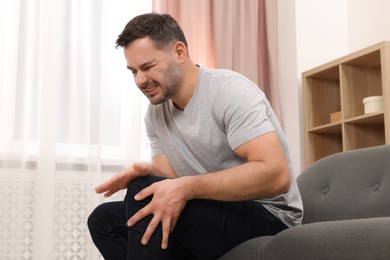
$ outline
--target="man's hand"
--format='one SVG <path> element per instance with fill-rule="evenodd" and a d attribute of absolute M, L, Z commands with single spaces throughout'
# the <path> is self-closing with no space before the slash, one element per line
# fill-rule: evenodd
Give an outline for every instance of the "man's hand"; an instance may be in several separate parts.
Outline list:
<path fill-rule="evenodd" d="M 132 226 L 140 220 L 145 217 L 152 214 L 153 217 L 147 228 L 141 241 L 142 244 L 146 245 L 160 222 L 162 223 L 162 241 L 161 246 L 163 249 L 167 249 L 169 235 L 173 230 L 180 215 L 187 201 L 183 187 L 181 178 L 175 179 L 167 179 L 153 184 L 140 191 L 134 198 L 136 200 L 141 200 L 151 195 L 153 195 L 151 202 L 131 217 L 128 221 L 128 226 Z"/>
<path fill-rule="evenodd" d="M 130 182 L 135 178 L 141 176 L 145 176 L 149 174 L 152 170 L 152 166 L 148 163 L 138 162 L 140 163 L 135 163 L 131 166 L 117 173 L 109 179 L 99 185 L 95 189 L 96 193 L 99 194 L 104 193 L 104 197 L 109 197 L 118 191 L 127 188 Z"/>

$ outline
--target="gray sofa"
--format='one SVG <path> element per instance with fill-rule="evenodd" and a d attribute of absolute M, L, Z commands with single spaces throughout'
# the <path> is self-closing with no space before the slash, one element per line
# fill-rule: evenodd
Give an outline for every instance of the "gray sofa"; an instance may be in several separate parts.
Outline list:
<path fill-rule="evenodd" d="M 251 259 L 294 260 L 351 259 L 356 260 L 379 259 L 390 259 L 390 145 L 383 145 L 330 155 L 316 162 L 302 173 L 297 179 L 303 201 L 304 209 L 303 225 L 285 230 L 275 236 L 259 237 L 245 242 L 234 248 L 221 258 L 221 260 L 232 260 Z"/>

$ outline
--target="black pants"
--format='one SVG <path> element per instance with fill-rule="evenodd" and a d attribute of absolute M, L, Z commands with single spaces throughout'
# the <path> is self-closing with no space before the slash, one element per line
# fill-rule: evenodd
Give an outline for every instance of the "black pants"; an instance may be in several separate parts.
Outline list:
<path fill-rule="evenodd" d="M 88 220 L 88 225 L 93 241 L 105 259 L 110 260 L 133 259 L 137 260 L 172 259 L 188 259 L 196 257 L 202 259 L 216 259 L 234 247 L 242 242 L 258 236 L 273 235 L 287 228 L 283 223 L 257 202 L 252 201 L 226 202 L 196 199 L 188 201 L 177 222 L 175 229 L 170 235 L 167 249 L 161 249 L 162 233 L 160 224 L 145 247 L 140 241 L 152 217 L 148 216 L 140 221 L 130 228 L 126 225 L 127 220 L 140 209 L 150 202 L 151 197 L 141 201 L 135 201 L 133 198 L 140 190 L 154 182 L 163 180 L 163 178 L 151 176 L 134 179 L 130 184 L 124 202 L 110 202 L 99 205 L 91 214 Z"/>

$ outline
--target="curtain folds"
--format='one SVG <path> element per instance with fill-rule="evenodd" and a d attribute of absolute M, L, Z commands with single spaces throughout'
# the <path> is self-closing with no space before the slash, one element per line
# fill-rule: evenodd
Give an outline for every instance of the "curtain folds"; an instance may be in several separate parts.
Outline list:
<path fill-rule="evenodd" d="M 0 0 L 0 34 L 3 38 L 0 42 L 0 244 L 0 259 L 30 259 L 39 260 L 68 259 L 102 259 L 93 244 L 86 226 L 87 217 L 98 204 L 107 200 L 123 199 L 123 192 L 108 199 L 94 193 L 94 186 L 134 160 L 150 160 L 146 137 L 143 133 L 143 118 L 148 102 L 134 84 L 132 75 L 128 72 L 122 49 L 115 49 L 115 40 L 126 24 L 133 16 L 153 10 L 151 1 L 118 0 L 114 1 L 92 0 Z"/>
<path fill-rule="evenodd" d="M 241 73 L 257 84 L 264 91 L 281 123 L 282 122 L 277 77 L 277 1 L 271 0 L 199 0 L 195 1 L 177 0 L 153 0 L 153 10 L 159 13 L 169 13 L 181 24 L 189 43 L 189 52 L 194 62 L 210 67 L 231 69 Z"/>

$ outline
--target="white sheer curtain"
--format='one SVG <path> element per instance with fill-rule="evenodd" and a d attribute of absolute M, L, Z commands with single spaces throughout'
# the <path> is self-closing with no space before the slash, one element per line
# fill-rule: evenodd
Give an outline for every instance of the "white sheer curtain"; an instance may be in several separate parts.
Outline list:
<path fill-rule="evenodd" d="M 143 129 L 143 116 L 148 102 L 135 86 L 131 74 L 126 69 L 122 50 L 114 48 L 116 38 L 126 24 L 133 16 L 153 10 L 151 1 L 122 0 L 0 0 L 0 206 L 0 259 L 28 259 L 41 260 L 64 259 L 97 259 L 102 258 L 93 245 L 86 226 L 86 219 L 94 207 L 103 201 L 102 197 L 95 194 L 93 189 L 95 185 L 132 161 L 149 159 L 149 151 Z M 110 199 L 122 199 L 122 193 Z"/>

